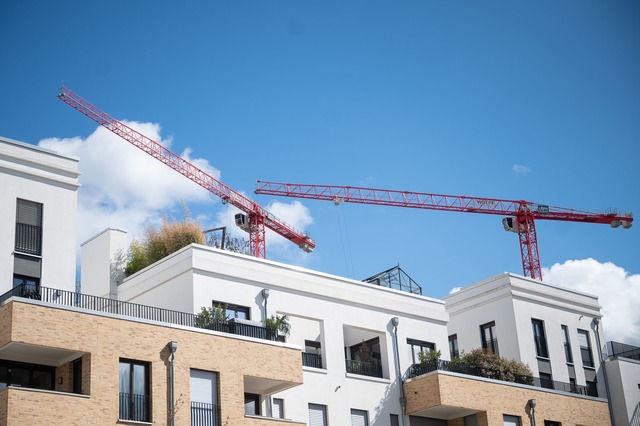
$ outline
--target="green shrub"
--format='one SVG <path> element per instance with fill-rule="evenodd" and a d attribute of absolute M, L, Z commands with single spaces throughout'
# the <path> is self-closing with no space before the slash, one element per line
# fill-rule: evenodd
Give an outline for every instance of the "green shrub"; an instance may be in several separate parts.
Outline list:
<path fill-rule="evenodd" d="M 145 229 L 144 237 L 141 241 L 133 240 L 129 248 L 127 265 L 124 270 L 126 276 L 129 276 L 192 243 L 203 244 L 205 243 L 202 227 L 199 223 L 190 218 L 188 210 L 185 207 L 185 217 L 179 221 L 174 218 L 170 220 L 164 218 L 160 229 L 149 226 Z"/>

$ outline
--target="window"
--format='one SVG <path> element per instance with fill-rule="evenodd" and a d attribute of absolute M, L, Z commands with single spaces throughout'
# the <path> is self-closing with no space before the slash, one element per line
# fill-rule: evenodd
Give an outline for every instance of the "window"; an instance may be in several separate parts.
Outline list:
<path fill-rule="evenodd" d="M 72 392 L 78 394 L 82 394 L 82 358 L 79 358 L 72 362 Z"/>
<path fill-rule="evenodd" d="M 520 417 L 505 414 L 504 416 L 503 414 L 503 422 L 504 426 L 521 426 Z"/>
<path fill-rule="evenodd" d="M 261 415 L 260 404 L 260 395 L 256 394 L 246 393 L 244 395 L 245 415 L 254 415 L 259 416 Z"/>
<path fill-rule="evenodd" d="M 309 413 L 309 426 L 327 426 L 327 409 L 326 405 L 315 404 L 309 403 L 308 407 Z"/>
<path fill-rule="evenodd" d="M 587 394 L 589 396 L 598 397 L 597 384 L 596 380 L 592 381 L 587 380 L 586 382 Z"/>
<path fill-rule="evenodd" d="M 399 415 L 395 414 L 390 414 L 390 426 L 399 426 Z"/>
<path fill-rule="evenodd" d="M 381 355 L 380 342 L 379 336 L 344 349 L 350 355 L 350 359 L 346 359 L 346 369 L 347 373 L 362 375 L 373 377 L 382 377 Z"/>
<path fill-rule="evenodd" d="M 144 362 L 129 360 L 121 360 L 119 366 L 119 390 L 120 394 L 119 413 L 119 418 L 123 420 L 129 420 L 146 422 L 150 422 L 150 405 L 149 382 L 149 364 Z"/>
<path fill-rule="evenodd" d="M 220 424 L 218 398 L 218 373 L 215 372 L 192 369 L 190 371 L 190 390 L 192 426 L 207 426 Z"/>
<path fill-rule="evenodd" d="M 42 253 L 42 204 L 17 198 L 16 218 L 15 249 L 16 252 L 40 256 Z"/>
<path fill-rule="evenodd" d="M 536 319 L 532 319 L 532 325 L 534 340 L 536 351 L 537 357 L 549 358 L 548 348 L 546 340 L 543 321 Z"/>
<path fill-rule="evenodd" d="M 544 426 L 561 426 L 563 425 L 559 422 L 547 420 L 544 420 Z"/>
<path fill-rule="evenodd" d="M 585 330 L 578 330 L 578 337 L 583 366 L 588 367 L 594 367 L 593 357 L 592 354 L 589 336 L 589 332 Z"/>
<path fill-rule="evenodd" d="M 482 348 L 487 350 L 497 355 L 499 354 L 498 349 L 498 344 L 495 331 L 495 321 L 484 324 L 480 326 L 482 344 Z"/>
<path fill-rule="evenodd" d="M 279 398 L 273 398 L 272 403 L 272 417 L 275 418 L 285 419 L 284 410 L 284 400 Z"/>
<path fill-rule="evenodd" d="M 539 372 L 540 379 L 540 383 L 541 387 L 549 389 L 554 389 L 554 387 L 553 382 L 551 374 L 541 372 L 540 374 Z"/>
<path fill-rule="evenodd" d="M 4 389 L 8 386 L 15 386 L 46 390 L 54 390 L 54 383 L 55 369 L 48 366 L 23 363 L 4 361 L 0 361 L 0 390 Z"/>
<path fill-rule="evenodd" d="M 39 278 L 35 278 L 21 275 L 14 274 L 13 279 L 13 288 L 20 288 L 13 294 L 19 294 L 20 297 L 25 297 L 35 299 L 40 299 L 39 292 L 40 294 L 40 282 Z"/>
<path fill-rule="evenodd" d="M 368 418 L 368 412 L 364 410 L 351 409 L 351 425 L 354 426 L 367 426 L 369 425 Z"/>
<path fill-rule="evenodd" d="M 245 306 L 230 304 L 224 302 L 212 300 L 212 306 L 217 307 L 224 307 L 226 311 L 226 318 L 229 319 L 235 319 L 233 318 L 251 320 L 250 313 L 250 308 Z"/>
<path fill-rule="evenodd" d="M 407 339 L 407 343 L 409 346 L 411 358 L 413 364 L 420 364 L 419 354 L 420 352 L 425 351 L 435 350 L 435 344 L 430 342 L 423 341 L 412 339 Z"/>
<path fill-rule="evenodd" d="M 573 360 L 571 348 L 569 337 L 568 327 L 565 325 L 561 325 L 563 337 L 564 345 L 565 355 L 567 363 L 573 363 Z"/>
<path fill-rule="evenodd" d="M 321 348 L 321 343 L 318 341 L 305 340 L 305 348 L 303 353 L 302 351 L 303 362 L 303 366 L 305 366 L 322 369 L 323 367 L 322 363 Z"/>
<path fill-rule="evenodd" d="M 451 359 L 458 357 L 459 357 L 459 352 L 457 334 L 454 334 L 449 336 L 449 345 L 450 355 Z"/>

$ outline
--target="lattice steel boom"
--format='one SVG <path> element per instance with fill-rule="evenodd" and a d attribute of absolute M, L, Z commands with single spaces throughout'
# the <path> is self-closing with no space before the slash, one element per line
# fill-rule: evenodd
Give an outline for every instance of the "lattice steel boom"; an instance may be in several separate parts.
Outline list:
<path fill-rule="evenodd" d="M 313 251 L 315 244 L 311 238 L 279 219 L 258 204 L 214 178 L 207 173 L 158 143 L 107 114 L 69 89 L 62 86 L 57 97 L 64 102 L 115 134 L 209 191 L 220 198 L 226 203 L 232 204 L 248 216 L 248 224 L 243 216 L 236 216 L 236 223 L 250 233 L 250 253 L 257 257 L 266 258 L 265 227 L 293 242 L 306 252 Z"/>
<path fill-rule="evenodd" d="M 546 205 L 520 200 L 506 200 L 491 198 L 460 196 L 345 186 L 335 186 L 304 184 L 294 184 L 258 181 L 254 193 L 259 194 L 332 201 L 336 203 L 346 202 L 412 208 L 500 215 L 509 216 L 503 219 L 503 225 L 507 231 L 518 232 L 524 275 L 541 281 L 542 276 L 535 224 L 535 220 L 549 220 L 609 224 L 613 227 L 631 228 L 633 219 L 630 213 L 620 214 L 616 211 L 605 213 L 594 213 Z"/>

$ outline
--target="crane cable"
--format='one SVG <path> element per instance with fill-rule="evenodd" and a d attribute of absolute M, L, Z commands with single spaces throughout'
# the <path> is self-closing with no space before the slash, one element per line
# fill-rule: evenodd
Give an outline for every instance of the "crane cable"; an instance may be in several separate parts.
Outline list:
<path fill-rule="evenodd" d="M 348 278 L 349 277 L 354 279 L 353 257 L 352 257 L 350 243 L 346 218 L 344 211 L 343 203 L 335 203 L 341 242 L 343 255 Z M 340 218 L 340 210 L 342 213 L 342 222 L 344 222 L 344 233 L 346 236 L 346 251 L 345 248 L 345 238 L 342 232 L 342 224 Z M 351 272 L 349 272 L 349 265 L 351 268 Z"/>

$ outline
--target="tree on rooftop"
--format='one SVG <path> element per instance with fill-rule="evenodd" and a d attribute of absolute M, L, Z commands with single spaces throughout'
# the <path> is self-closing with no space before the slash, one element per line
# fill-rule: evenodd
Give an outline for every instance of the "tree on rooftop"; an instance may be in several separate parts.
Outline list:
<path fill-rule="evenodd" d="M 183 206 L 185 211 L 184 217 L 180 220 L 163 218 L 160 228 L 151 226 L 147 226 L 144 233 L 144 237 L 140 241 L 136 240 L 132 241 L 128 253 L 128 261 L 124 271 L 127 277 L 192 243 L 204 244 L 205 240 L 202 227 L 197 221 L 191 219 L 190 214 L 186 206 Z"/>

